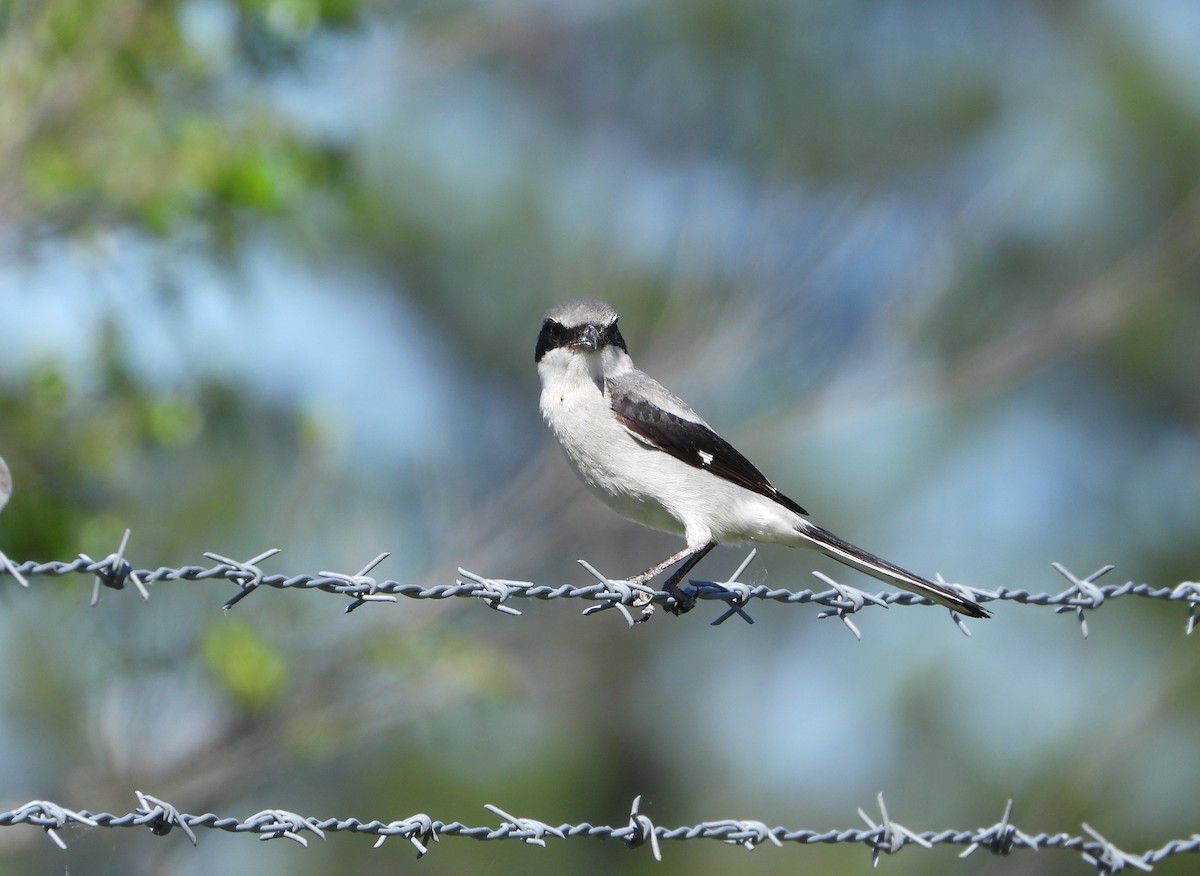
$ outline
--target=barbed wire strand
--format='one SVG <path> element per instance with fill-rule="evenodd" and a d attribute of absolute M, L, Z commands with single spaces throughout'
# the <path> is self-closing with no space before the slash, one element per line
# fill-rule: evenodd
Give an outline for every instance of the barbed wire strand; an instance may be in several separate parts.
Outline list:
<path fill-rule="evenodd" d="M 218 565 L 135 569 L 125 555 L 131 534 L 127 529 L 116 551 L 100 561 L 82 553 L 74 561 L 26 562 L 16 564 L 6 557 L 0 564 L 0 579 L 9 574 L 24 588 L 31 579 L 82 574 L 95 576 L 91 604 L 98 603 L 102 587 L 121 591 L 130 580 L 144 599 L 149 599 L 149 586 L 169 582 L 232 581 L 240 589 L 223 604 L 227 611 L 262 586 L 278 589 L 313 589 L 348 598 L 347 613 L 369 602 L 396 602 L 401 597 L 412 599 L 475 598 L 500 613 L 519 616 L 521 612 L 506 602 L 515 599 L 581 599 L 597 603 L 584 610 L 585 615 L 616 608 L 631 627 L 650 618 L 657 604 L 666 604 L 670 597 L 661 590 L 608 577 L 583 560 L 578 561 L 596 580 L 595 584 L 550 586 L 524 581 L 486 577 L 461 568 L 453 584 L 427 586 L 377 578 L 368 574 L 391 555 L 383 552 L 354 574 L 331 571 L 297 575 L 267 574 L 259 565 L 281 552 L 276 547 L 242 562 L 210 551 L 203 554 Z M 820 572 L 813 573 L 829 590 L 793 590 L 748 584 L 739 580 L 757 554 L 752 549 L 729 579 L 717 582 L 692 580 L 698 599 L 724 602 L 728 608 L 711 623 L 718 626 L 736 615 L 749 624 L 754 622 L 745 608 L 753 599 L 795 605 L 811 603 L 826 608 L 817 617 L 840 619 L 857 639 L 862 635 L 850 616 L 868 607 L 934 605 L 929 599 L 908 592 L 888 591 L 874 594 L 843 584 Z M 1195 630 L 1200 602 L 1200 583 L 1189 581 L 1168 588 L 1130 582 L 1098 586 L 1095 582 L 1116 567 L 1108 564 L 1081 578 L 1057 562 L 1051 565 L 1071 586 L 1057 593 L 1007 588 L 984 590 L 948 582 L 937 575 L 937 582 L 981 603 L 1004 601 L 1025 605 L 1054 607 L 1058 613 L 1074 613 L 1084 637 L 1088 635 L 1086 612 L 1096 610 L 1107 602 L 1127 597 L 1179 602 L 1187 606 L 1186 635 Z M 949 612 L 962 633 L 971 634 L 960 615 Z"/>
<path fill-rule="evenodd" d="M 197 829 L 254 834 L 263 840 L 287 838 L 307 848 L 310 834 L 325 841 L 327 833 L 344 832 L 377 836 L 376 849 L 392 838 L 403 838 L 412 844 L 419 858 L 428 853 L 432 844 L 450 836 L 483 840 L 516 840 L 525 844 L 546 847 L 548 838 L 564 840 L 584 837 L 619 840 L 632 848 L 649 844 L 656 861 L 663 859 L 663 842 L 710 839 L 752 850 L 768 841 L 781 849 L 787 844 L 863 844 L 870 848 L 873 863 L 913 845 L 928 850 L 940 845 L 966 846 L 960 857 L 967 857 L 980 849 L 1007 856 L 1017 850 L 1071 849 L 1099 873 L 1116 873 L 1131 867 L 1148 873 L 1165 858 L 1200 852 L 1200 832 L 1137 855 L 1124 851 L 1085 822 L 1081 826 L 1083 834 L 1024 832 L 1011 823 L 1013 803 L 1009 800 L 1001 820 L 994 825 L 968 830 L 913 831 L 890 818 L 882 793 L 878 794 L 879 820 L 859 808 L 858 813 L 867 828 L 819 831 L 769 827 L 761 821 L 729 819 L 672 828 L 657 826 L 641 809 L 641 796 L 634 799 L 626 826 L 599 826 L 588 823 L 552 825 L 536 819 L 514 816 L 494 804 L 483 807 L 501 819 L 499 826 L 469 826 L 459 822 L 442 822 L 422 813 L 392 821 L 311 817 L 280 809 L 264 810 L 242 819 L 211 814 L 188 815 L 162 799 L 137 791 L 138 809 L 124 815 L 69 809 L 51 801 L 35 800 L 0 815 L 0 827 L 27 825 L 40 827 L 61 850 L 68 847 L 60 832 L 71 826 L 88 829 L 146 827 L 161 837 L 178 827 L 193 845 L 198 845 Z"/>
<path fill-rule="evenodd" d="M 283 809 L 264 810 L 245 819 L 187 814 L 161 799 L 137 791 L 139 809 L 125 815 L 72 810 L 49 801 L 34 801 L 0 815 L 0 826 L 27 824 L 42 827 L 57 846 L 67 848 L 59 832 L 71 825 L 87 828 L 148 826 L 156 835 L 166 835 L 177 827 L 196 845 L 196 828 L 254 833 L 262 839 L 289 838 L 307 847 L 307 832 L 325 840 L 325 832 L 345 831 L 377 835 L 376 848 L 393 836 L 408 839 L 421 858 L 442 837 L 464 836 L 482 840 L 511 839 L 545 847 L 547 838 L 565 839 L 582 836 L 617 839 L 632 847 L 649 844 L 656 859 L 662 859 L 662 840 L 714 839 L 752 849 L 763 843 L 863 843 L 871 848 L 873 862 L 913 845 L 928 849 L 941 844 L 964 845 L 963 858 L 982 847 L 1001 855 L 1019 848 L 1075 849 L 1097 872 L 1114 873 L 1129 867 L 1145 871 L 1166 858 L 1200 851 L 1200 832 L 1137 855 L 1122 850 L 1085 822 L 1082 833 L 1027 834 L 1011 824 L 1012 800 L 999 823 L 971 831 L 913 831 L 890 819 L 882 794 L 878 796 L 879 822 L 860 809 L 866 829 L 818 831 L 767 827 L 763 822 L 731 819 L 669 829 L 655 826 L 635 798 L 627 825 L 620 827 L 563 824 L 556 827 L 534 819 L 517 817 L 489 803 L 484 808 L 503 820 L 499 827 L 471 827 L 458 822 L 441 822 L 421 813 L 396 821 L 303 817 Z M 520 615 L 506 600 L 579 598 L 595 602 L 584 614 L 616 607 L 631 626 L 650 617 L 654 603 L 665 603 L 668 595 L 649 587 L 612 579 L 580 560 L 598 583 L 584 587 L 535 585 L 531 582 L 489 578 L 461 569 L 454 584 L 429 587 L 373 578 L 369 573 L 390 556 L 383 552 L 353 575 L 323 570 L 316 575 L 268 575 L 259 565 L 279 553 L 279 548 L 265 551 L 243 562 L 211 552 L 203 555 L 219 565 L 136 570 L 125 557 L 131 534 L 127 529 L 116 551 L 100 561 L 82 553 L 75 561 L 16 564 L 4 556 L 0 569 L 27 589 L 29 579 L 83 574 L 95 576 L 91 604 L 97 604 L 102 586 L 120 591 L 130 580 L 145 600 L 151 585 L 165 582 L 223 580 L 238 584 L 238 592 L 224 603 L 226 611 L 260 587 L 315 589 L 351 599 L 345 610 L 351 612 L 367 602 L 472 597 L 503 613 Z M 830 589 L 826 591 L 774 589 L 739 581 L 757 553 L 752 550 L 727 581 L 693 581 L 699 598 L 726 602 L 728 609 L 712 623 L 717 625 L 736 615 L 753 624 L 744 607 L 753 599 L 824 606 L 819 618 L 838 617 L 858 639 L 862 635 L 849 616 L 869 606 L 931 604 L 925 598 L 901 591 L 871 594 L 814 572 Z M 1182 602 L 1188 607 L 1187 635 L 1195 629 L 1200 584 L 1186 581 L 1171 589 L 1140 584 L 1098 585 L 1094 582 L 1114 568 L 1110 564 L 1082 578 L 1056 563 L 1052 566 L 1072 586 L 1056 594 L 1007 589 L 983 591 L 938 580 L 974 600 L 1052 606 L 1058 612 L 1074 612 L 1085 638 L 1088 634 L 1085 612 L 1126 596 Z M 960 617 L 952 614 L 961 631 L 971 634 Z"/>

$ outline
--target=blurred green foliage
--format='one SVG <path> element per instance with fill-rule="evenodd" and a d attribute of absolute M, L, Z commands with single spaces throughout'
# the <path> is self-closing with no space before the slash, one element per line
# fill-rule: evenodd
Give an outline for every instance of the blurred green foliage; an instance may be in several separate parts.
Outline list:
<path fill-rule="evenodd" d="M 1193 54 L 1175 54 L 1196 15 L 1155 5 L 782 2 L 514 3 L 333 0 L 0 0 L 0 450 L 14 473 L 14 497 L 0 516 L 0 548 L 17 561 L 104 557 L 131 527 L 130 559 L 152 568 L 283 547 L 270 571 L 355 570 L 382 549 L 393 553 L 376 575 L 435 584 L 466 568 L 557 584 L 579 554 L 620 572 L 657 557 L 666 543 L 589 505 L 539 428 L 531 357 L 537 317 L 552 300 L 587 294 L 614 300 L 632 352 L 839 532 L 978 584 L 1049 589 L 1054 558 L 1080 572 L 1114 560 L 1124 575 L 1162 585 L 1193 577 L 1200 520 L 1200 344 L 1200 128 Z M 129 587 L 86 610 L 90 579 L 40 580 L 25 593 L 0 576 L 0 796 L 124 808 L 136 786 L 193 810 L 242 815 L 270 805 L 323 815 L 491 820 L 482 803 L 550 821 L 623 823 L 634 795 L 657 823 L 747 816 L 796 827 L 842 826 L 883 787 L 897 819 L 916 829 L 984 824 L 1013 796 L 1022 829 L 1071 830 L 1084 818 L 1128 849 L 1195 832 L 1197 676 L 1177 606 L 1105 606 L 1084 643 L 1054 615 L 1003 609 L 968 642 L 918 610 L 864 616 L 862 643 L 791 608 L 756 610 L 754 627 L 661 617 L 636 630 L 553 603 L 508 619 L 461 600 L 369 605 L 347 616 L 329 594 L 261 589 L 223 615 L 232 582 L 154 584 L 146 604 Z M 204 836 L 198 849 L 74 834 L 66 858 L 31 830 L 0 850 L 5 871 L 375 873 L 412 853 L 337 836 L 294 857 L 242 837 Z M 661 872 L 645 851 L 579 841 L 540 848 L 455 841 L 422 859 L 422 871 Z M 866 872 L 862 849 L 731 849 L 669 845 L 666 866 L 697 873 Z M 1059 865 L 1063 857 L 958 861 L 911 851 L 886 862 L 898 874 Z M 765 550 L 750 573 L 779 587 L 808 584 L 814 559 Z"/>
<path fill-rule="evenodd" d="M 225 243 L 235 241 L 248 216 L 287 214 L 312 192 L 336 183 L 345 162 L 340 149 L 299 133 L 272 104 L 270 75 L 281 66 L 294 63 L 303 45 L 325 32 L 354 26 L 362 4 L 353 0 L 277 0 L 239 3 L 197 2 L 144 3 L 139 0 L 12 2 L 0 9 L 0 92 L 4 97 L 0 142 L 0 162 L 21 172 L 7 183 L 8 213 L 32 225 L 48 224 L 67 231 L 128 223 L 160 237 L 203 228 Z M 240 97 L 232 104 L 223 96 L 234 88 Z"/>
<path fill-rule="evenodd" d="M 126 508 L 139 497 L 143 503 L 156 495 L 155 503 L 190 520 L 193 513 L 216 503 L 245 501 L 246 480 L 235 468 L 214 466 L 194 479 L 183 474 L 182 461 L 216 452 L 221 445 L 249 448 L 267 439 L 278 452 L 291 452 L 301 440 L 300 417 L 282 409 L 268 427 L 262 419 L 263 411 L 231 386 L 218 380 L 205 381 L 190 394 L 149 392 L 130 372 L 120 329 L 109 326 L 101 354 L 85 385 L 69 383 L 58 363 L 48 360 L 32 368 L 26 381 L 0 386 L 0 421 L 3 425 L 6 458 L 14 474 L 13 512 L 0 518 L 0 529 L 10 550 L 28 556 L 70 556 L 85 548 L 114 547 L 130 521 Z M 162 480 L 159 471 L 176 469 L 173 480 Z"/>
<path fill-rule="evenodd" d="M 260 634 L 246 621 L 236 619 L 210 628 L 203 644 L 204 655 L 217 682 L 240 705 L 251 713 L 259 712 L 278 700 L 287 681 L 287 669 L 279 653 L 264 642 Z"/>

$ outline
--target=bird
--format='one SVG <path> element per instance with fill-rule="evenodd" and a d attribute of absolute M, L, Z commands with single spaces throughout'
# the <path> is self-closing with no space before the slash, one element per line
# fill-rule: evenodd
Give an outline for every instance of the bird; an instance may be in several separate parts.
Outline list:
<path fill-rule="evenodd" d="M 809 520 L 808 511 L 775 487 L 763 473 L 675 394 L 635 366 L 618 325 L 619 315 L 609 303 L 590 297 L 553 305 L 544 313 L 534 353 L 541 385 L 540 411 L 571 467 L 588 490 L 623 517 L 648 527 L 683 536 L 686 546 L 626 581 L 642 585 L 678 564 L 664 583 L 668 612 L 681 615 L 695 606 L 696 597 L 678 586 L 688 573 L 719 543 L 757 542 L 813 549 L 859 571 L 929 599 L 955 612 L 974 618 L 989 618 L 989 612 L 972 600 L 857 547 Z"/>

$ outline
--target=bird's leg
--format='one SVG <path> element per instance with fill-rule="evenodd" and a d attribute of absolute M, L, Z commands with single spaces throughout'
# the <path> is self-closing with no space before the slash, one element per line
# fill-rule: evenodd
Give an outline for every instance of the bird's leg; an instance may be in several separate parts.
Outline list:
<path fill-rule="evenodd" d="M 668 611 L 674 614 L 681 614 L 691 610 L 695 604 L 695 595 L 686 593 L 678 586 L 678 582 L 709 552 L 716 546 L 715 540 L 698 549 L 687 547 L 640 573 L 624 580 L 634 584 L 644 584 L 673 565 L 681 561 L 685 561 L 666 581 L 663 588 L 674 601 L 674 607 L 668 607 Z"/>
<path fill-rule="evenodd" d="M 687 559 L 666 581 L 663 588 L 674 601 L 673 605 L 668 605 L 666 610 L 671 613 L 677 615 L 688 612 L 694 607 L 696 600 L 695 594 L 683 591 L 678 585 L 692 568 L 717 545 L 716 541 L 711 541 L 703 547 L 693 552 Z"/>
<path fill-rule="evenodd" d="M 624 580 L 634 584 L 644 584 L 671 566 L 691 556 L 695 552 L 690 548 L 685 548 L 640 573 Z"/>

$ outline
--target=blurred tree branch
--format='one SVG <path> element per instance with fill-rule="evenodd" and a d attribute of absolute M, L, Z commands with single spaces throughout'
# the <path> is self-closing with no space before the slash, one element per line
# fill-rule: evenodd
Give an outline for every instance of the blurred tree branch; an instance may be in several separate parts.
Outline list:
<path fill-rule="evenodd" d="M 0 29 L 0 223 L 24 230 L 51 228 L 67 234 L 96 225 L 131 225 L 158 235 L 176 231 L 189 222 L 217 231 L 217 241 L 231 241 L 240 212 L 273 215 L 291 210 L 310 190 L 340 172 L 339 150 L 296 131 L 262 93 L 258 78 L 291 62 L 291 48 L 318 33 L 354 21 L 356 0 L 314 6 L 318 17 L 308 22 L 285 22 L 259 4 L 230 4 L 223 38 L 238 44 L 226 53 L 188 36 L 182 2 L 147 3 L 142 0 L 47 1 L 8 4 Z"/>

